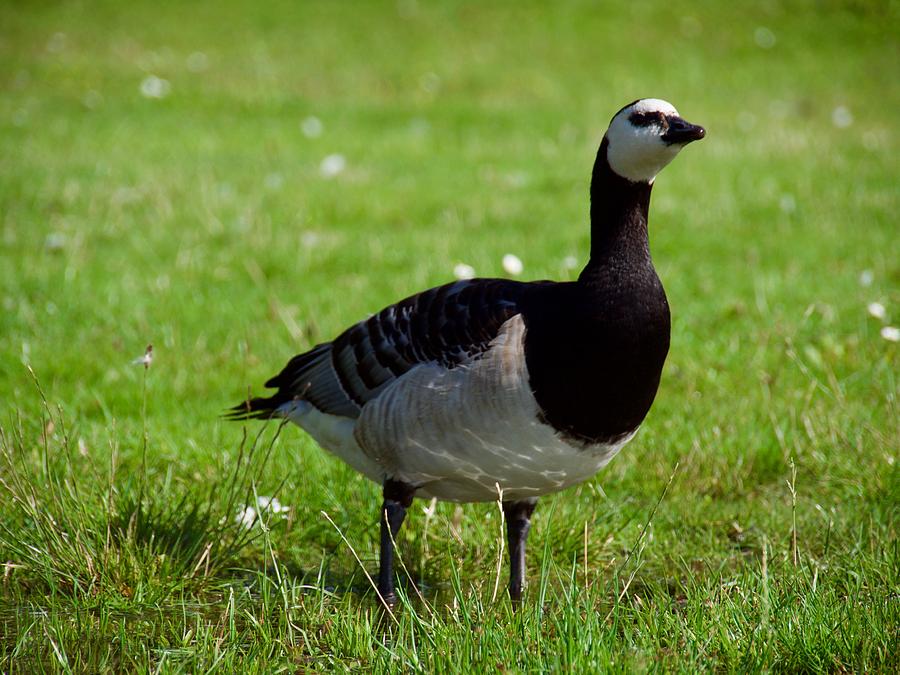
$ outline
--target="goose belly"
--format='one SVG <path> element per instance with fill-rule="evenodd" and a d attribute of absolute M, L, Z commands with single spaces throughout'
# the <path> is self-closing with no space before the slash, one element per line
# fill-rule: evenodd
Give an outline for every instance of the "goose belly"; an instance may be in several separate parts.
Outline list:
<path fill-rule="evenodd" d="M 502 492 L 503 500 L 515 500 L 539 496 L 562 490 L 591 478 L 608 463 L 630 438 L 625 438 L 616 443 L 597 445 L 588 448 L 576 447 L 547 432 L 546 425 L 530 425 L 526 422 L 517 427 L 505 424 L 488 426 L 468 418 L 449 428 L 433 427 L 426 433 L 406 435 L 407 445 L 395 444 L 385 448 L 377 460 L 396 479 L 418 486 L 417 495 L 459 502 L 494 501 Z"/>

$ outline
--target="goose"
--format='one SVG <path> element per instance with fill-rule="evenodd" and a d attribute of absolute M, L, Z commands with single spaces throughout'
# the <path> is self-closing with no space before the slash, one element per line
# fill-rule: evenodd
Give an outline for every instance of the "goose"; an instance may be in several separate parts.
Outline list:
<path fill-rule="evenodd" d="M 265 386 L 276 390 L 272 396 L 249 398 L 229 410 L 230 419 L 285 418 L 304 429 L 318 444 L 382 487 L 378 595 L 389 606 L 395 603 L 394 542 L 415 496 L 465 503 L 501 500 L 510 557 L 508 593 L 515 606 L 522 600 L 527 539 L 537 499 L 585 481 L 595 475 L 633 438 L 655 399 L 670 341 L 670 309 L 650 256 L 647 217 L 654 178 L 686 145 L 705 136 L 705 128 L 685 121 L 669 102 L 648 97 L 626 105 L 614 115 L 596 154 L 590 188 L 591 256 L 576 281 L 519 281 L 495 278 L 460 280 L 412 295 L 349 327 L 337 337 L 293 358 Z"/>

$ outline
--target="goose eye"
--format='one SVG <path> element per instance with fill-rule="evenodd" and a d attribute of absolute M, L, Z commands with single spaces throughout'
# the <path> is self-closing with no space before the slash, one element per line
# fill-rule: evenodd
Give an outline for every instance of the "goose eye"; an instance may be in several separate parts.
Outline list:
<path fill-rule="evenodd" d="M 629 117 L 629 121 L 635 126 L 642 127 L 649 126 L 654 121 L 654 117 L 652 114 L 644 112 L 634 112 Z"/>

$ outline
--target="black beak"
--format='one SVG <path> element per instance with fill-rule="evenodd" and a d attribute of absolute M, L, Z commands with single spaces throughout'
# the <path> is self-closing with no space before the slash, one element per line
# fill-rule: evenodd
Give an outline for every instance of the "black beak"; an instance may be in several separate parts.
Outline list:
<path fill-rule="evenodd" d="M 668 128 L 662 138 L 667 145 L 678 144 L 684 145 L 691 142 L 704 138 L 706 132 L 704 128 L 698 125 L 694 125 L 679 117 L 675 116 L 667 117 L 668 124 Z"/>

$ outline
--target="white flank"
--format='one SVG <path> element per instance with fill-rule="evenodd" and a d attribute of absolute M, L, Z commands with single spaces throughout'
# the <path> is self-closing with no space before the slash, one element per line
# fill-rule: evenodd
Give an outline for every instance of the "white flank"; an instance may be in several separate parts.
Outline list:
<path fill-rule="evenodd" d="M 280 413 L 308 432 L 320 446 L 344 461 L 356 470 L 377 483 L 383 482 L 385 475 L 384 470 L 363 453 L 354 436 L 355 419 L 323 413 L 306 401 L 296 400 L 285 404 L 279 409 Z"/>
<path fill-rule="evenodd" d="M 538 421 L 538 407 L 532 393 L 524 356 L 524 322 L 520 314 L 506 321 L 486 354 L 478 360 L 450 370 L 435 364 L 422 364 L 409 371 L 363 408 L 354 433 L 363 451 L 390 476 L 420 487 L 417 495 L 453 501 L 491 501 L 497 498 L 497 483 L 509 499 L 521 499 L 559 491 L 595 475 L 620 449 L 631 436 L 611 445 L 575 446 L 562 439 L 551 427 Z"/>

